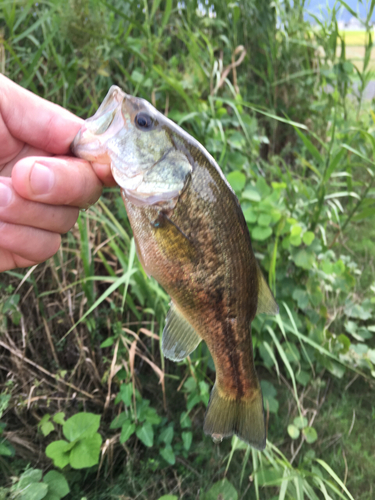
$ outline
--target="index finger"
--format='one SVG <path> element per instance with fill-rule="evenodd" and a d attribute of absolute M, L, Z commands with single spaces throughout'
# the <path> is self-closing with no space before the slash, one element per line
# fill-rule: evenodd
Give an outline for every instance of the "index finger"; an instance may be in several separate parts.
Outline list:
<path fill-rule="evenodd" d="M 83 122 L 83 120 L 61 107 L 57 105 L 39 97 L 16 84 L 4 76 L 0 74 L 0 114 L 13 137 L 48 152 L 53 154 L 64 155 L 70 153 L 70 145 Z"/>

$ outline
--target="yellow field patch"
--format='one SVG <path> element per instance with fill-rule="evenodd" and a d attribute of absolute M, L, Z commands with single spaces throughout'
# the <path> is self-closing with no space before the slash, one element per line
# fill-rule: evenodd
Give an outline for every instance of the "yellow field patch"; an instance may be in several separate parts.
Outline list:
<path fill-rule="evenodd" d="M 341 37 L 344 39 L 347 46 L 353 46 L 364 45 L 366 41 L 366 32 L 364 31 L 350 31 L 342 30 L 344 31 L 339 31 Z"/>
<path fill-rule="evenodd" d="M 351 61 L 361 72 L 363 68 L 363 61 L 365 53 L 366 33 L 365 31 L 348 31 L 340 31 L 340 36 L 344 37 L 345 43 L 345 49 L 346 59 Z M 371 56 L 369 64 L 368 69 L 375 70 L 375 50 L 372 50 Z M 337 55 L 340 55 L 341 51 L 341 44 L 338 39 L 337 51 Z"/>

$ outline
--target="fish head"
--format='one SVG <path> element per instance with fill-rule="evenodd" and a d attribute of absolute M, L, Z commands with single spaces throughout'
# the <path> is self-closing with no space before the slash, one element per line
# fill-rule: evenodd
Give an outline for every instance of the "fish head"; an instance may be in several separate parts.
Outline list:
<path fill-rule="evenodd" d="M 113 176 L 122 189 L 126 197 L 132 202 L 138 205 L 150 205 L 155 204 L 174 205 L 190 178 L 192 167 L 186 155 L 175 146 L 180 141 L 173 139 L 178 127 L 165 117 L 144 99 L 127 95 L 118 86 L 112 86 L 107 95 L 94 116 L 86 120 L 72 143 L 72 152 L 77 156 L 87 160 L 102 163 L 110 163 Z"/>

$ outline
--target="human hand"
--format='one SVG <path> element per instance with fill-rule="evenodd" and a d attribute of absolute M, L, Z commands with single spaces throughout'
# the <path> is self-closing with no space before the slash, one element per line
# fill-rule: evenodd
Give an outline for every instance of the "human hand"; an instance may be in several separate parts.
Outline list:
<path fill-rule="evenodd" d="M 56 253 L 61 243 L 61 234 L 69 231 L 77 219 L 80 208 L 86 208 L 97 201 L 100 196 L 103 185 L 115 185 L 109 165 L 95 164 L 69 156 L 71 144 L 83 121 L 66 110 L 33 94 L 0 75 L 0 272 L 14 268 L 31 266 L 47 259 Z"/>

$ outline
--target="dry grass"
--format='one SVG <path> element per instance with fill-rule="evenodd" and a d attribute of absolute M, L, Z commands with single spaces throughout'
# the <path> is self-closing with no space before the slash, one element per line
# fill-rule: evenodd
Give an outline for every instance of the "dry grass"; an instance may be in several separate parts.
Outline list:
<path fill-rule="evenodd" d="M 114 238 L 108 237 L 102 225 L 96 219 L 101 212 L 98 206 L 95 213 L 88 212 L 83 216 L 88 238 L 85 242 L 77 224 L 70 235 L 64 238 L 62 247 L 54 258 L 36 267 L 21 284 L 18 277 L 5 273 L 2 278 L 3 287 L 0 293 L 0 301 L 4 302 L 13 294 L 18 294 L 20 299 L 17 309 L 20 315 L 19 323 L 11 321 L 11 314 L 0 315 L 0 392 L 12 393 L 12 403 L 2 418 L 8 423 L 3 436 L 15 447 L 17 457 L 30 461 L 38 455 L 41 465 L 50 463 L 43 452 L 47 443 L 41 434 L 35 441 L 35 427 L 45 413 L 54 414 L 63 410 L 68 416 L 79 411 L 90 411 L 104 415 L 108 422 L 114 418 L 117 409 L 113 403 L 119 384 L 116 374 L 122 367 L 138 389 L 142 391 L 142 385 L 138 377 L 140 371 L 147 375 L 151 384 L 160 390 L 160 401 L 166 405 L 164 387 L 164 372 L 160 367 L 159 351 L 154 349 L 153 342 L 158 344 L 158 336 L 149 329 L 158 327 L 157 323 L 151 325 L 144 313 L 138 321 L 128 310 L 120 324 L 117 347 L 121 338 L 121 349 L 100 349 L 100 343 L 113 334 L 113 323 L 117 316 L 109 311 L 118 308 L 122 301 L 122 294 L 117 290 L 101 304 L 86 321 L 80 321 L 89 304 L 88 293 L 82 292 L 82 277 L 87 276 L 82 257 L 83 246 L 93 262 L 92 272 L 97 279 L 92 282 L 94 297 L 98 297 L 110 285 L 103 263 L 111 265 L 115 276 L 123 271 L 119 260 L 111 247 Z"/>

